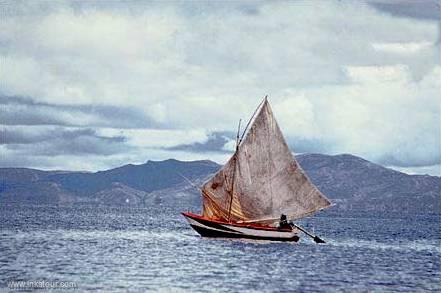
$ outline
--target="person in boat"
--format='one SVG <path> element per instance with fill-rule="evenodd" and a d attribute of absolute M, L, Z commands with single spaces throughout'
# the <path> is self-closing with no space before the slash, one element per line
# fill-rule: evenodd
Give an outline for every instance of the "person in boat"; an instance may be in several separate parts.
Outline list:
<path fill-rule="evenodd" d="M 287 216 L 283 214 L 282 214 L 280 218 L 279 224 L 279 228 L 284 229 L 288 229 L 292 230 L 292 227 L 289 222 L 288 223 Z"/>

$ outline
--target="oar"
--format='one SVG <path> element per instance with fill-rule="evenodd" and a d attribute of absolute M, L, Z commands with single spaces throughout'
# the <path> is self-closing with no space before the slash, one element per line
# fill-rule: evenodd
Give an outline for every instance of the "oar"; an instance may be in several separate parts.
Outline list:
<path fill-rule="evenodd" d="M 299 226 L 294 223 L 291 222 L 290 224 L 298 229 L 304 233 L 312 238 L 313 238 L 313 240 L 317 243 L 325 243 L 325 241 L 316 235 L 314 235 L 307 231 L 303 228 Z"/>

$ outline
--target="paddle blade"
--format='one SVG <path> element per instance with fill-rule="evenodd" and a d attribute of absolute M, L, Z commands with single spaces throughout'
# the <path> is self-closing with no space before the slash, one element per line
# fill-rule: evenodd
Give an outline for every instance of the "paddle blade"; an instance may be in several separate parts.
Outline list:
<path fill-rule="evenodd" d="M 325 243 L 325 241 L 319 237 L 317 236 L 315 236 L 314 239 L 315 242 L 318 243 Z"/>

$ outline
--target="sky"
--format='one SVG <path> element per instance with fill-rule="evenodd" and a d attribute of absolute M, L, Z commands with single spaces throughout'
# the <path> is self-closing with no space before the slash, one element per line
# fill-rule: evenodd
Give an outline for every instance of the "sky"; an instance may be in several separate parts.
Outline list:
<path fill-rule="evenodd" d="M 174 158 L 182 160 L 209 159 L 223 164 L 233 152 L 235 133 L 239 119 L 247 121 L 264 96 L 268 95 L 274 113 L 293 153 L 353 154 L 382 165 L 412 174 L 441 175 L 441 62 L 440 5 L 438 1 L 382 0 L 350 1 L 81 1 L 0 1 L 0 167 L 22 167 L 69 170 L 102 170 L 130 163 L 139 164 L 147 161 Z"/>

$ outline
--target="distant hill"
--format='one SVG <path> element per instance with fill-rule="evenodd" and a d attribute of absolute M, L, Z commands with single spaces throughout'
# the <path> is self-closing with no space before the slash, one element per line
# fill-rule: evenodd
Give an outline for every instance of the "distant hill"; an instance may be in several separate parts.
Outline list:
<path fill-rule="evenodd" d="M 0 202 L 23 202 L 61 204 L 97 204 L 141 206 L 146 205 L 178 205 L 185 209 L 194 209 L 200 206 L 200 196 L 198 190 L 187 181 L 199 185 L 221 167 L 212 161 L 197 161 L 185 162 L 171 159 L 163 161 L 152 161 L 139 165 L 127 165 L 113 169 L 93 173 L 89 172 L 73 172 L 45 171 L 22 168 L 0 168 Z M 441 213 L 441 178 L 427 175 L 409 175 L 389 169 L 352 155 L 340 155 L 332 156 L 317 154 L 304 154 L 296 157 L 300 164 L 310 178 L 327 197 L 336 205 L 332 210 L 349 211 L 365 210 L 372 211 L 392 211 Z"/>
<path fill-rule="evenodd" d="M 86 203 L 119 204 L 126 201 L 133 203 L 134 195 L 142 203 L 147 200 L 147 195 L 154 191 L 166 189 L 184 184 L 189 185 L 188 181 L 195 182 L 217 171 L 220 165 L 210 161 L 196 161 L 186 162 L 171 159 L 163 161 L 149 161 L 145 164 L 137 165 L 130 164 L 110 170 L 95 172 L 59 172 L 20 168 L 0 168 L 0 202 L 24 202 L 47 203 Z"/>
<path fill-rule="evenodd" d="M 361 210 L 405 212 L 427 212 L 441 213 L 441 177 L 425 175 L 410 175 L 390 169 L 349 154 L 330 156 L 318 154 L 304 154 L 297 157 L 298 162 L 307 173 L 310 178 L 323 193 L 333 201 L 338 209 L 347 210 Z"/>

